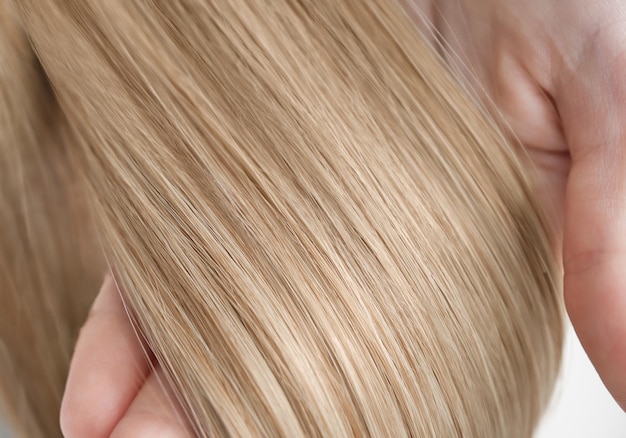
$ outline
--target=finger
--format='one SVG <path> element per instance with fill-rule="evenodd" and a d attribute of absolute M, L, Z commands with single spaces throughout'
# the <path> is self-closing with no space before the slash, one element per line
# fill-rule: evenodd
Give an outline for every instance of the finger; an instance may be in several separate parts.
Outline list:
<path fill-rule="evenodd" d="M 112 277 L 107 276 L 85 324 L 81 331 L 72 361 L 61 409 L 61 428 L 66 438 L 98 437 L 108 437 L 125 412 L 149 374 L 149 364 L 141 344 L 134 331 Z"/>
<path fill-rule="evenodd" d="M 555 235 L 554 244 L 559 254 L 561 250 L 560 238 L 563 231 L 563 215 L 568 173 L 571 167 L 571 159 L 559 116 L 553 102 L 540 82 L 540 75 L 529 70 L 524 64 L 526 60 L 518 58 L 516 51 L 505 43 L 499 43 L 500 50 L 496 52 L 491 82 L 487 87 L 497 109 L 492 109 L 495 115 L 504 117 L 505 126 L 522 145 L 534 164 L 536 191 Z"/>
<path fill-rule="evenodd" d="M 167 388 L 162 370 L 158 368 L 150 376 L 142 388 L 122 419 L 113 431 L 111 438 L 185 438 L 194 436 L 191 429 L 185 420 L 182 410 L 171 393 Z"/>
<path fill-rule="evenodd" d="M 565 302 L 572 322 L 583 345 L 605 384 L 622 408 L 626 409 L 626 84 L 626 64 L 617 57 L 612 57 L 601 47 L 593 45 L 578 68 L 563 82 L 557 99 L 572 157 L 572 166 L 567 186 L 564 246 Z"/>

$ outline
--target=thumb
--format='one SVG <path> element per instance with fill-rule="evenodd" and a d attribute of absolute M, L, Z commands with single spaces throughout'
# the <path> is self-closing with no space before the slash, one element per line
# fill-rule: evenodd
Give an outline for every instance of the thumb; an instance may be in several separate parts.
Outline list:
<path fill-rule="evenodd" d="M 605 384 L 622 408 L 626 410 L 626 128 L 626 64 L 617 56 L 606 56 L 611 53 L 598 44 L 592 44 L 576 69 L 563 80 L 555 98 L 571 153 L 572 165 L 568 181 L 565 206 L 564 252 L 563 260 L 565 272 L 564 283 L 565 303 L 571 320 L 582 344 Z"/>

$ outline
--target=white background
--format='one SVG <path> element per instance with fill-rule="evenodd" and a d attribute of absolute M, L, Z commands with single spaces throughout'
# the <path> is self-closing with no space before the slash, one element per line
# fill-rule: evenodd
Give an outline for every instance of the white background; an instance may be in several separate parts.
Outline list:
<path fill-rule="evenodd" d="M 626 438 L 626 416 L 614 401 L 604 386 L 577 339 L 571 325 L 568 329 L 563 358 L 563 364 L 559 381 L 553 397 L 552 404 L 546 413 L 542 423 L 537 431 L 535 438 Z"/>

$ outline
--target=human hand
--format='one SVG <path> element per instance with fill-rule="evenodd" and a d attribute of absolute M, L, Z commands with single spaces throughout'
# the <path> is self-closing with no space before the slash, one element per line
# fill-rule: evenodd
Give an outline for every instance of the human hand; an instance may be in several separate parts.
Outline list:
<path fill-rule="evenodd" d="M 173 397 L 167 389 L 161 368 L 152 365 L 132 326 L 112 277 L 107 275 L 87 321 L 81 331 L 72 362 L 61 410 L 61 427 L 65 438 L 122 438 L 189 437 L 193 435 Z"/>
<path fill-rule="evenodd" d="M 527 149 L 539 168 L 541 181 L 541 196 L 563 231 L 564 297 L 569 316 L 582 344 L 605 384 L 621 407 L 626 411 L 626 4 L 618 0 L 524 0 L 402 0 L 418 23 L 425 29 L 422 16 L 433 22 L 443 41 L 441 52 L 469 87 L 488 97 Z"/>

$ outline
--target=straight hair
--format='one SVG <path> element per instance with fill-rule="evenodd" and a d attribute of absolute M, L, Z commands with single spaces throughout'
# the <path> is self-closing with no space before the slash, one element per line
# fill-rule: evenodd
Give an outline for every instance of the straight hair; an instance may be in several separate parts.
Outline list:
<path fill-rule="evenodd" d="M 16 424 L 29 437 L 58 437 L 58 412 L 72 347 L 105 267 L 115 270 L 134 323 L 155 356 L 197 436 L 333 436 L 530 437 L 549 398 L 559 365 L 563 332 L 558 277 L 548 230 L 533 192 L 528 164 L 496 122 L 470 99 L 398 4 L 382 0 L 0 0 L 0 382 Z"/>

